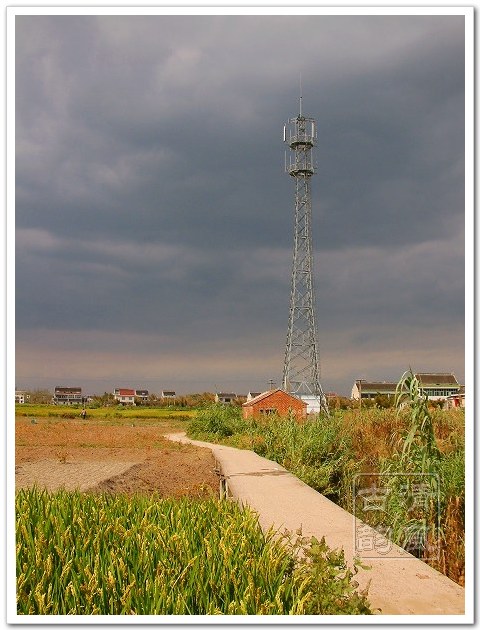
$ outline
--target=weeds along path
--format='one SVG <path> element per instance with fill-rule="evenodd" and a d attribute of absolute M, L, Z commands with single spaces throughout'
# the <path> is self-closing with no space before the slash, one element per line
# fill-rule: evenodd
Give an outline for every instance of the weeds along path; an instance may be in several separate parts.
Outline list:
<path fill-rule="evenodd" d="M 239 407 L 215 405 L 199 410 L 195 419 L 188 425 L 187 434 L 190 438 L 253 451 L 262 457 L 275 461 L 316 491 L 387 536 L 388 540 L 407 550 L 460 585 L 465 586 L 465 414 L 463 410 L 432 410 L 418 394 L 418 387 L 406 386 L 407 401 L 400 398 L 398 408 L 385 409 L 375 408 L 334 412 L 328 419 L 319 415 L 302 424 L 291 418 L 274 416 L 243 419 Z M 377 545 L 373 540 L 360 540 L 359 545 Z"/>
<path fill-rule="evenodd" d="M 266 459 L 250 451 L 188 439 L 184 432 L 165 435 L 169 440 L 210 448 L 218 464 L 231 496 L 240 502 L 248 505 L 258 513 L 260 524 L 265 531 L 272 527 L 278 530 L 301 531 L 303 536 L 323 538 L 331 549 L 343 548 L 347 562 L 353 570 L 355 553 L 354 546 L 354 516 L 305 484 L 277 463 Z M 361 589 L 369 586 L 368 598 L 373 608 L 386 615 L 464 615 L 464 588 L 395 545 L 389 553 L 364 560 L 371 570 L 360 570 L 356 577 Z"/>

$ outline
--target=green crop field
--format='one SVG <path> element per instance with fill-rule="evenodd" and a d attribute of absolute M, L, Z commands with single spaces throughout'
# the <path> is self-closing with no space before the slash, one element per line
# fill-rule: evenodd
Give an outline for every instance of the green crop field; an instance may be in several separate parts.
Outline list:
<path fill-rule="evenodd" d="M 32 615 L 124 615 L 206 615 L 369 614 L 370 610 L 365 596 L 356 592 L 352 574 L 347 568 L 341 553 L 329 551 L 323 541 L 295 542 L 262 532 L 254 513 L 226 500 L 163 500 L 156 496 L 89 494 L 62 491 L 50 494 L 31 489 L 19 491 L 16 496 L 17 609 L 19 614 Z"/>
<path fill-rule="evenodd" d="M 87 420 L 103 421 L 113 424 L 131 423 L 132 421 L 148 424 L 159 424 L 165 422 L 173 427 L 183 428 L 185 421 L 191 420 L 197 412 L 191 409 L 182 409 L 139 407 L 118 407 L 87 408 Z M 62 419 L 81 419 L 82 406 L 61 406 L 42 404 L 26 404 L 17 404 L 15 410 L 16 416 L 34 419 L 39 418 Z"/>

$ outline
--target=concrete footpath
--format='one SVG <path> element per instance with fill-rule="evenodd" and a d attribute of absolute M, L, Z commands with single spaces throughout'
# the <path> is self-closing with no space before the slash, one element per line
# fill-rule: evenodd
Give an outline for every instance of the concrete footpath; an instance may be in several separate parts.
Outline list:
<path fill-rule="evenodd" d="M 371 551 L 360 553 L 354 549 L 354 528 L 362 525 L 362 536 L 370 530 L 372 536 L 379 536 L 376 532 L 328 499 L 308 486 L 275 462 L 265 459 L 250 451 L 188 439 L 183 432 L 165 435 L 170 440 L 197 445 L 211 449 L 227 486 L 229 495 L 252 508 L 258 513 L 260 524 L 265 531 L 273 526 L 277 530 L 302 531 L 302 536 L 324 538 L 331 549 L 343 548 L 347 563 L 353 568 L 354 556 L 361 558 L 363 564 L 370 566 L 370 570 L 360 570 L 355 577 L 362 589 L 369 584 L 368 597 L 372 607 L 380 614 L 391 615 L 464 615 L 464 589 L 448 578 L 395 545 L 386 553 Z M 461 618 L 453 617 L 452 622 L 460 622 Z"/>

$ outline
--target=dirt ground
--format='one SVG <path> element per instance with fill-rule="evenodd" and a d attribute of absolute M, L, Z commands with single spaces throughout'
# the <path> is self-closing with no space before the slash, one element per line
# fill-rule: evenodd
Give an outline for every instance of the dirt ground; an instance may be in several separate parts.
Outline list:
<path fill-rule="evenodd" d="M 111 426 L 90 421 L 69 420 L 58 422 L 40 419 L 33 425 L 29 419 L 17 418 L 16 423 L 15 458 L 15 489 L 35 485 L 51 490 L 62 488 L 69 489 L 131 493 L 149 493 L 156 492 L 165 497 L 193 496 L 197 497 L 218 496 L 219 479 L 215 471 L 215 463 L 211 450 L 167 441 L 163 436 L 164 428 L 156 426 Z"/>

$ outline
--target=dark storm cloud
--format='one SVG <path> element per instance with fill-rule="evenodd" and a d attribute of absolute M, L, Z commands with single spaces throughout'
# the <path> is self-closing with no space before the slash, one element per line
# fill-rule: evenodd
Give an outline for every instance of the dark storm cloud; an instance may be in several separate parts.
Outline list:
<path fill-rule="evenodd" d="M 282 125 L 297 113 L 300 71 L 302 75 L 304 112 L 318 119 L 317 175 L 313 180 L 314 232 L 321 339 L 342 326 L 354 348 L 375 336 L 375 325 L 408 330 L 420 336 L 433 320 L 457 329 L 463 322 L 464 120 L 464 56 L 463 17 L 455 16 L 262 16 L 101 16 L 16 16 L 16 158 L 17 288 L 17 337 L 30 330 L 102 331 L 149 334 L 168 330 L 169 344 L 181 353 L 220 340 L 233 350 L 240 338 L 253 352 L 261 337 L 283 346 L 288 309 L 294 183 L 283 173 Z"/>
<path fill-rule="evenodd" d="M 251 240 L 259 231 L 248 232 L 253 219 L 261 224 L 271 219 L 273 207 L 284 206 L 283 221 L 279 216 L 272 235 L 286 244 L 288 209 L 275 189 L 287 191 L 286 181 L 280 184 L 282 153 L 280 138 L 282 121 L 296 108 L 294 99 L 279 101 L 279 78 L 283 84 L 289 72 L 276 72 L 292 54 L 282 38 L 312 27 L 310 18 L 157 18 L 158 29 L 153 30 L 148 18 L 121 18 L 40 18 L 55 34 L 51 50 L 25 62 L 29 83 L 40 91 L 40 119 L 31 87 L 24 98 L 19 87 L 20 125 L 26 118 L 38 132 L 41 156 L 50 166 L 48 178 L 37 175 L 39 189 L 25 209 L 27 219 L 45 227 L 45 215 L 36 209 L 40 196 L 52 210 L 56 230 L 71 229 L 69 207 L 84 219 L 85 231 L 97 213 L 96 228 L 106 230 L 115 219 L 120 233 L 128 228 L 131 238 L 158 238 L 158 222 L 163 219 L 164 235 L 190 243 L 199 236 L 209 239 L 211 221 L 227 246 L 240 242 L 227 220 L 233 220 Z M 407 36 L 403 47 L 388 45 L 387 34 L 396 36 L 416 21 L 409 18 L 357 18 L 318 18 L 317 40 L 333 19 L 343 36 L 343 47 L 316 52 L 316 72 L 310 58 L 312 43 L 305 44 L 307 59 L 296 53 L 306 67 L 306 107 L 320 112 L 319 183 L 327 212 L 322 219 L 330 237 L 323 244 L 351 243 L 346 232 L 338 229 L 344 216 L 363 216 L 358 236 L 369 242 L 378 237 L 389 238 L 388 229 L 374 235 L 364 226 L 383 211 L 386 225 L 393 219 L 397 238 L 402 238 L 402 225 L 414 220 L 425 230 L 435 206 L 437 227 L 445 216 L 444 192 L 452 189 L 452 177 L 444 173 L 462 159 L 463 146 L 449 144 L 449 157 L 441 158 L 449 132 L 456 139 L 463 123 L 461 113 L 462 46 L 448 43 L 461 18 L 451 18 L 454 28 L 441 27 L 446 19 L 432 18 L 421 32 L 415 26 L 417 49 L 407 47 L 414 35 Z M 451 98 L 456 116 L 446 111 L 438 122 L 439 109 L 447 107 Z M 446 47 L 433 26 L 439 20 Z M 436 186 L 427 186 L 424 177 L 437 178 Z M 359 61 L 355 59 L 357 42 L 363 45 Z M 381 59 L 382 47 L 396 54 Z M 299 71 L 290 63 L 293 84 Z M 293 97 L 296 91 L 288 84 L 287 97 Z M 436 46 L 430 43 L 434 32 L 439 40 Z M 367 22 L 373 38 L 366 41 Z M 435 137 L 440 123 L 443 138 Z M 160 42 L 157 50 L 148 37 Z M 184 229 L 191 220 L 194 230 Z M 188 21 L 200 25 L 196 31 Z M 269 34 L 260 41 L 258 33 Z M 338 203 L 327 204 L 333 196 Z M 179 223 L 176 214 L 185 215 Z"/>

